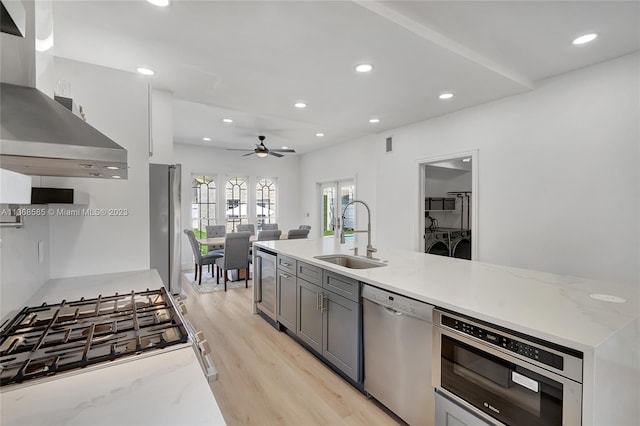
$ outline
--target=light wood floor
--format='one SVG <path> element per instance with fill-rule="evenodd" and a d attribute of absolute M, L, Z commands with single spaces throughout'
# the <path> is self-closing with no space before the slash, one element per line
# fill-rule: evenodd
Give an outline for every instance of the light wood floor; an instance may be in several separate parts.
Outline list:
<path fill-rule="evenodd" d="M 219 373 L 219 379 L 210 386 L 228 425 L 398 425 L 396 421 L 375 403 L 356 390 L 287 335 L 275 329 L 259 316 L 251 313 L 251 287 L 220 292 L 201 294 L 194 291 L 189 282 L 183 279 L 183 287 L 187 297 L 184 302 L 188 309 L 187 317 L 198 330 L 202 330 L 212 348 L 212 356 Z"/>

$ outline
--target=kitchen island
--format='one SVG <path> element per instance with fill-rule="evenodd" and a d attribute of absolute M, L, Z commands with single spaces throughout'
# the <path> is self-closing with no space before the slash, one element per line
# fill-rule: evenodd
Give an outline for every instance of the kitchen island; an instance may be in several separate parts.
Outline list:
<path fill-rule="evenodd" d="M 576 350 L 584 354 L 583 398 L 582 421 L 584 425 L 632 425 L 637 423 L 640 413 L 637 402 L 640 398 L 640 312 L 637 288 L 623 284 L 604 282 L 444 257 L 403 250 L 379 250 L 375 256 L 388 266 L 366 269 L 351 269 L 316 259 L 316 255 L 351 254 L 352 244 L 340 245 L 332 239 L 306 240 L 256 242 L 258 246 L 341 275 L 458 313 Z"/>
<path fill-rule="evenodd" d="M 2 424 L 25 425 L 221 425 L 225 423 L 192 346 L 166 351 L 159 354 L 139 358 L 135 356 L 124 362 L 107 363 L 89 371 L 80 370 L 75 374 L 66 375 L 19 386 L 3 388 L 0 394 L 1 413 L 0 417 Z M 64 299 L 73 300 L 117 293 L 123 294 L 162 287 L 162 283 L 156 270 L 147 270 L 62 279 L 49 280 L 29 301 L 26 305 L 37 306 L 44 302 L 55 304 Z"/>

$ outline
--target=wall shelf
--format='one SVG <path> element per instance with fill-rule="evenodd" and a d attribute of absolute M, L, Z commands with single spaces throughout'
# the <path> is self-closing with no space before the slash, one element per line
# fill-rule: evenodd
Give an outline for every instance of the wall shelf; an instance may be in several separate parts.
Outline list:
<path fill-rule="evenodd" d="M 455 198 L 451 197 L 425 197 L 425 211 L 455 211 Z"/>

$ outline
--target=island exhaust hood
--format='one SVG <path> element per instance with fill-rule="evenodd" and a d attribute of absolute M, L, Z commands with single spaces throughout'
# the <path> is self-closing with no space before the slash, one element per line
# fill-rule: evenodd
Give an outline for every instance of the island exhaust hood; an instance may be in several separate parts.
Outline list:
<path fill-rule="evenodd" d="M 27 12 L 26 33 L 24 37 L 2 33 L 2 67 L 0 87 L 0 167 L 27 175 L 77 177 L 110 178 L 117 176 L 123 179 L 127 179 L 127 150 L 94 128 L 67 108 L 35 88 L 35 74 L 31 72 L 35 67 L 35 32 L 33 28 L 33 17 Z M 33 74 L 34 77 L 24 80 L 24 75 Z"/>

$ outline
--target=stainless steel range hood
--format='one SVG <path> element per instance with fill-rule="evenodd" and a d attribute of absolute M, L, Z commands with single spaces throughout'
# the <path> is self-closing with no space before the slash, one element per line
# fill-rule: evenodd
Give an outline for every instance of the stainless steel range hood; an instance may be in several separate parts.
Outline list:
<path fill-rule="evenodd" d="M 110 178 L 117 176 L 123 179 L 127 179 L 127 150 L 91 126 L 65 107 L 35 88 L 35 73 L 31 72 L 35 66 L 35 37 L 33 11 L 33 3 L 28 1 L 24 3 L 27 11 L 26 32 L 24 37 L 2 33 L 2 64 L 0 88 L 0 167 L 27 175 L 77 177 Z M 22 77 L 32 73 L 34 78 L 26 79 Z"/>
<path fill-rule="evenodd" d="M 0 83 L 0 167 L 14 171 L 31 175 L 110 178 L 115 174 L 127 178 L 127 151 L 109 138 L 85 122 L 63 106 L 35 88 L 4 83 Z"/>

